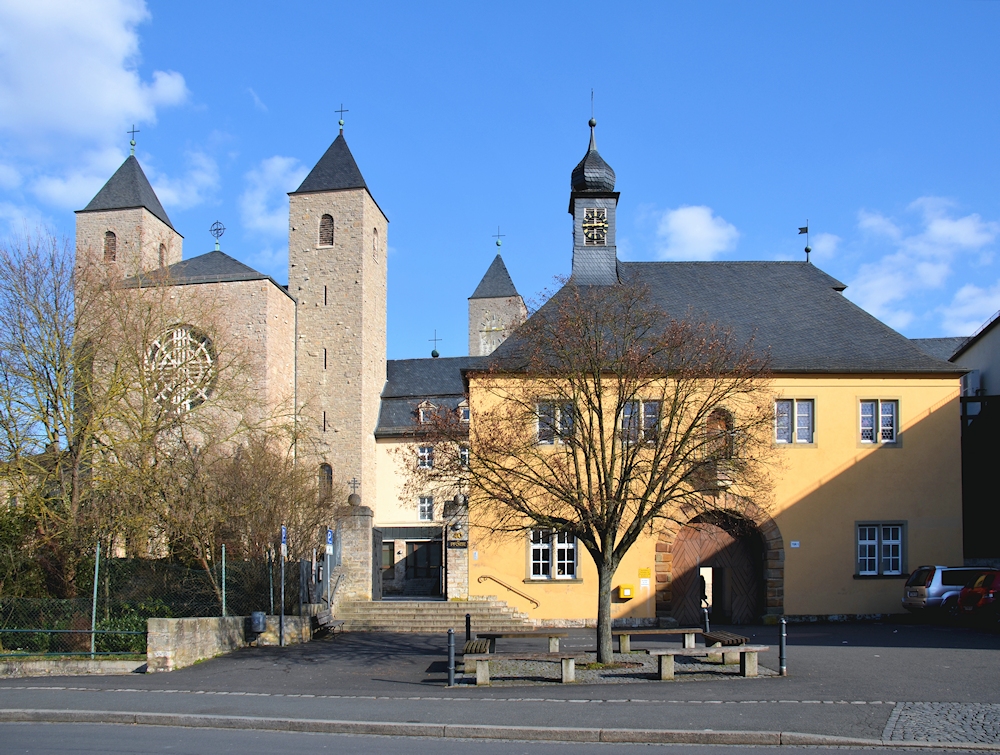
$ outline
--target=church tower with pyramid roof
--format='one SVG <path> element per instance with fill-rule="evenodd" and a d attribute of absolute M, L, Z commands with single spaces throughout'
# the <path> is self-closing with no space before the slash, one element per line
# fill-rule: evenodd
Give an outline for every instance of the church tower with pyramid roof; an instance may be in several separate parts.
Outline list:
<path fill-rule="evenodd" d="M 501 255 L 497 254 L 477 288 L 469 298 L 469 356 L 486 356 L 493 352 L 527 316 L 527 311 L 522 298 L 518 293 L 503 261 Z"/>
<path fill-rule="evenodd" d="M 375 201 L 349 149 L 342 131 L 296 190 L 289 195 L 289 292 L 297 301 L 296 380 L 297 407 L 306 436 L 299 452 L 315 463 L 321 484 L 347 485 L 355 479 L 363 501 L 375 501 L 375 428 L 378 420 L 379 398 L 386 380 L 386 260 L 388 220 Z"/>
<path fill-rule="evenodd" d="M 174 228 L 134 154 L 131 154 L 84 209 L 76 212 L 76 262 L 78 270 L 89 265 L 109 268 L 115 271 L 115 277 L 127 278 L 179 262 L 182 257 L 182 237 Z"/>

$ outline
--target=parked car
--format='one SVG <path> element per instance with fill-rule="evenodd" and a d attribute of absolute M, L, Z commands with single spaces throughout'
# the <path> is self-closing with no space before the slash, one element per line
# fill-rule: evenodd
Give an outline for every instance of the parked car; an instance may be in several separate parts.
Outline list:
<path fill-rule="evenodd" d="M 915 613 L 944 612 L 953 618 L 959 615 L 959 599 L 962 589 L 990 570 L 988 568 L 952 567 L 925 565 L 915 569 L 905 583 L 902 604 L 905 609 Z"/>
<path fill-rule="evenodd" d="M 968 617 L 974 620 L 995 623 L 1000 619 L 1000 571 L 988 571 L 977 578 L 971 585 L 964 588 L 961 592 L 959 600 L 959 607 L 963 617 Z"/>

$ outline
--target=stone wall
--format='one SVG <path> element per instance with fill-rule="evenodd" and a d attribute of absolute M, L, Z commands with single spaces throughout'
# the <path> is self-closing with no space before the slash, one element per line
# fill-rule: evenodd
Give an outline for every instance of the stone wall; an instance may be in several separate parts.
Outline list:
<path fill-rule="evenodd" d="M 156 270 L 159 266 L 159 248 L 162 243 L 165 249 L 164 264 L 171 265 L 182 260 L 182 237 L 145 208 L 86 212 L 79 211 L 76 216 L 76 260 L 78 272 L 90 265 L 100 269 L 108 266 L 104 259 L 104 242 L 106 231 L 112 231 L 116 236 L 116 260 L 113 265 L 121 278 L 131 277 L 143 271 Z"/>
<path fill-rule="evenodd" d="M 331 569 L 331 577 L 335 585 L 339 581 L 334 601 L 334 613 L 341 600 L 373 600 L 373 573 L 379 569 L 379 563 L 375 560 L 373 550 L 373 512 L 369 507 L 360 505 L 360 496 L 353 494 L 349 497 L 350 511 L 337 523 L 341 545 L 341 565 Z"/>
<path fill-rule="evenodd" d="M 487 356 L 508 338 L 514 329 L 526 320 L 527 310 L 521 296 L 497 298 L 480 298 L 468 300 L 469 319 L 469 356 Z"/>

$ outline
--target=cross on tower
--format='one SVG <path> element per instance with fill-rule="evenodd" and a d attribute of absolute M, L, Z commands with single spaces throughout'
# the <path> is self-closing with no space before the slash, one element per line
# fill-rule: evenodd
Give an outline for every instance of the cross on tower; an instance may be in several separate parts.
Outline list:
<path fill-rule="evenodd" d="M 132 129 L 128 132 L 131 136 L 130 143 L 130 154 L 134 157 L 136 143 L 134 138 L 135 134 L 140 132 L 133 124 Z"/>
<path fill-rule="evenodd" d="M 498 233 L 493 235 L 496 239 L 496 246 L 500 247 L 502 245 L 501 238 L 506 236 L 505 235 L 500 233 L 500 228 L 498 225 Z"/>
<path fill-rule="evenodd" d="M 352 491 L 352 494 L 356 494 L 357 490 L 361 484 L 356 477 L 352 477 L 348 484 Z"/>
<path fill-rule="evenodd" d="M 339 113 L 340 117 L 338 122 L 340 129 L 340 133 L 343 134 L 344 121 L 343 116 L 344 112 L 349 112 L 349 110 L 343 108 L 343 103 L 341 103 L 340 109 L 334 111 Z"/>

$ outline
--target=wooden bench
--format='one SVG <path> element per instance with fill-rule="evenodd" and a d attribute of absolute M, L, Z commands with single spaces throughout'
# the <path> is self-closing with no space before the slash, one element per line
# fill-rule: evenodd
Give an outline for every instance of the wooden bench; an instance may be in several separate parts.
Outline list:
<path fill-rule="evenodd" d="M 317 629 L 326 629 L 334 632 L 345 624 L 344 620 L 338 620 L 334 619 L 331 611 L 329 609 L 316 613 L 313 617 Z"/>
<path fill-rule="evenodd" d="M 466 640 L 463 649 L 463 655 L 474 654 L 484 654 L 489 652 L 489 647 L 490 641 L 486 639 Z"/>
<path fill-rule="evenodd" d="M 568 632 L 534 632 L 512 633 L 496 633 L 486 632 L 484 633 L 477 633 L 477 638 L 482 639 L 489 640 L 489 653 L 496 653 L 496 639 L 514 639 L 537 638 L 546 637 L 548 640 L 548 649 L 549 653 L 559 653 L 559 639 L 570 636 Z"/>
<path fill-rule="evenodd" d="M 553 652 L 549 653 L 523 654 L 471 654 L 464 656 L 466 671 L 470 661 L 474 661 L 476 665 L 476 686 L 490 686 L 490 672 L 489 665 L 491 661 L 508 660 L 542 660 L 559 661 L 561 665 L 561 682 L 565 684 L 575 682 L 575 656 Z"/>
<path fill-rule="evenodd" d="M 630 642 L 631 636 L 638 635 L 672 635 L 683 634 L 683 648 L 695 648 L 695 635 L 703 631 L 699 628 L 675 628 L 637 629 L 627 629 L 613 630 L 611 635 L 619 637 L 619 653 L 627 653 L 631 652 Z"/>
<path fill-rule="evenodd" d="M 683 648 L 681 649 L 657 649 L 649 651 L 650 655 L 658 656 L 658 672 L 660 680 L 671 680 L 675 679 L 674 656 L 678 655 L 689 656 L 704 656 L 719 655 L 708 648 Z M 758 673 L 758 653 L 769 650 L 769 646 L 755 645 L 741 645 L 737 646 L 729 646 L 726 655 L 739 655 L 740 673 L 742 677 L 756 677 Z"/>
<path fill-rule="evenodd" d="M 706 647 L 724 647 L 742 645 L 746 644 L 750 638 L 732 633 L 724 630 L 717 630 L 704 633 L 704 638 Z M 722 654 L 716 653 L 712 655 L 721 662 L 725 664 L 733 664 L 740 662 L 735 653 L 731 651 Z"/>

